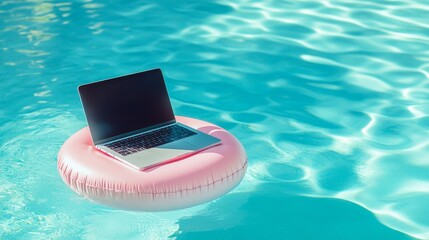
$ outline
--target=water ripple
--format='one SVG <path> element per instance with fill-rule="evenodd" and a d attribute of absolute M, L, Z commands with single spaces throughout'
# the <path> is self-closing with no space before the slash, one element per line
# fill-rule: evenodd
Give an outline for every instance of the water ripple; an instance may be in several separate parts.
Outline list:
<path fill-rule="evenodd" d="M 373 213 L 381 223 L 371 222 L 382 233 L 406 240 L 404 235 L 389 235 L 390 228 L 420 239 L 429 239 L 428 207 L 429 167 L 427 159 L 429 144 L 427 137 L 429 125 L 429 53 L 428 22 L 429 5 L 423 1 L 229 1 L 221 0 L 209 3 L 193 0 L 184 4 L 163 0 L 152 3 L 133 1 L 116 3 L 94 0 L 65 2 L 17 1 L 8 0 L 0 3 L 0 65 L 1 87 L 5 90 L 0 103 L 0 167 L 0 202 L 3 207 L 0 217 L 0 238 L 64 238 L 78 236 L 85 239 L 117 237 L 134 238 L 180 238 L 191 232 L 220 231 L 252 226 L 244 217 L 256 213 L 255 219 L 266 216 L 264 212 L 246 208 L 247 202 L 272 188 L 277 190 L 266 199 L 286 199 L 293 202 L 288 195 L 312 197 L 316 205 L 320 198 L 336 198 L 349 201 Z M 154 214 L 139 214 L 107 209 L 80 198 L 65 187 L 56 172 L 56 154 L 63 141 L 85 123 L 75 88 L 80 84 L 155 67 L 163 68 L 176 114 L 192 116 L 213 122 L 232 132 L 245 145 L 249 158 L 249 171 L 242 185 L 229 196 L 205 205 L 172 213 Z M 229 209 L 223 205 L 234 206 L 234 217 L 212 209 Z M 134 222 L 124 231 L 118 227 L 123 221 Z M 197 224 L 207 217 L 216 219 L 205 226 Z M 298 236 L 311 239 L 309 231 Z M 231 204 L 228 197 L 241 199 Z M 112 219 L 107 229 L 105 219 Z"/>

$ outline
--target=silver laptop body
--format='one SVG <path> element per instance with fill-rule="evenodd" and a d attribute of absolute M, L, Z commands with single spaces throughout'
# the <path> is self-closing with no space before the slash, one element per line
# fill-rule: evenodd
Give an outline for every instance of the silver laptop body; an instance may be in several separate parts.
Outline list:
<path fill-rule="evenodd" d="M 221 143 L 221 140 L 185 125 L 176 122 L 164 80 L 160 68 L 79 86 L 78 89 L 93 142 L 96 148 L 105 153 L 136 169 L 143 170 L 169 162 L 174 161 Z M 140 148 L 128 148 L 128 143 L 136 144 Z M 143 142 L 150 143 L 148 148 L 139 146 Z M 151 146 L 154 142 L 161 142 L 161 145 Z M 127 142 L 123 148 L 123 142 Z M 159 137 L 150 137 L 155 135 Z"/>

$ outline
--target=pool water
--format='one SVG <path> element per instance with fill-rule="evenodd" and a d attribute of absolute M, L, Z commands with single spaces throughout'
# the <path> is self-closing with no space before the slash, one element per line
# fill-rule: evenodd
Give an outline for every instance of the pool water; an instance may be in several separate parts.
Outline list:
<path fill-rule="evenodd" d="M 5 0 L 0 3 L 0 86 L 2 91 L 0 101 L 0 239 L 429 239 L 429 19 L 429 2 L 421 0 L 373 1 L 250 1 L 109 1 L 93 0 L 77 1 Z M 175 113 L 210 121 L 232 132 L 243 143 L 249 158 L 249 169 L 241 185 L 228 194 L 214 201 L 183 210 L 159 213 L 131 212 L 113 209 L 92 202 L 77 195 L 62 182 L 56 167 L 57 152 L 66 139 L 86 124 L 76 88 L 80 84 L 157 67 L 163 68 Z"/>

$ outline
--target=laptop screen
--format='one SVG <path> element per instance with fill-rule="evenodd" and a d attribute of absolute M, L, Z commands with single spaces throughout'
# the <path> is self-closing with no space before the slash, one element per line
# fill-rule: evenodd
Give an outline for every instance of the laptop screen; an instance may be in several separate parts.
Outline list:
<path fill-rule="evenodd" d="M 163 77 L 160 69 L 156 69 L 147 71 L 79 86 L 79 91 L 94 145 L 123 136 L 128 133 L 132 133 L 136 131 L 158 126 L 164 123 L 170 122 L 175 119 Z"/>

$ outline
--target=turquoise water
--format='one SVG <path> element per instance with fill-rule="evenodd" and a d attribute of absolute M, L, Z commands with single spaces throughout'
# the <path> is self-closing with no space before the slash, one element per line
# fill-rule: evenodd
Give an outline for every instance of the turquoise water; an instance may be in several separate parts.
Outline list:
<path fill-rule="evenodd" d="M 2 90 L 0 104 L 0 239 L 348 239 L 429 239 L 429 19 L 429 3 L 425 1 L 245 1 L 100 1 L 93 0 L 68 2 L 28 0 L 5 0 L 0 3 L 0 86 Z M 163 69 L 176 114 L 200 118 L 217 124 L 232 132 L 243 144 L 249 156 L 249 169 L 241 185 L 233 191 L 217 200 L 188 209 L 159 213 L 129 212 L 108 208 L 79 197 L 63 183 L 56 170 L 56 155 L 63 142 L 76 131 L 86 125 L 76 89 L 80 84 L 156 67 Z"/>

